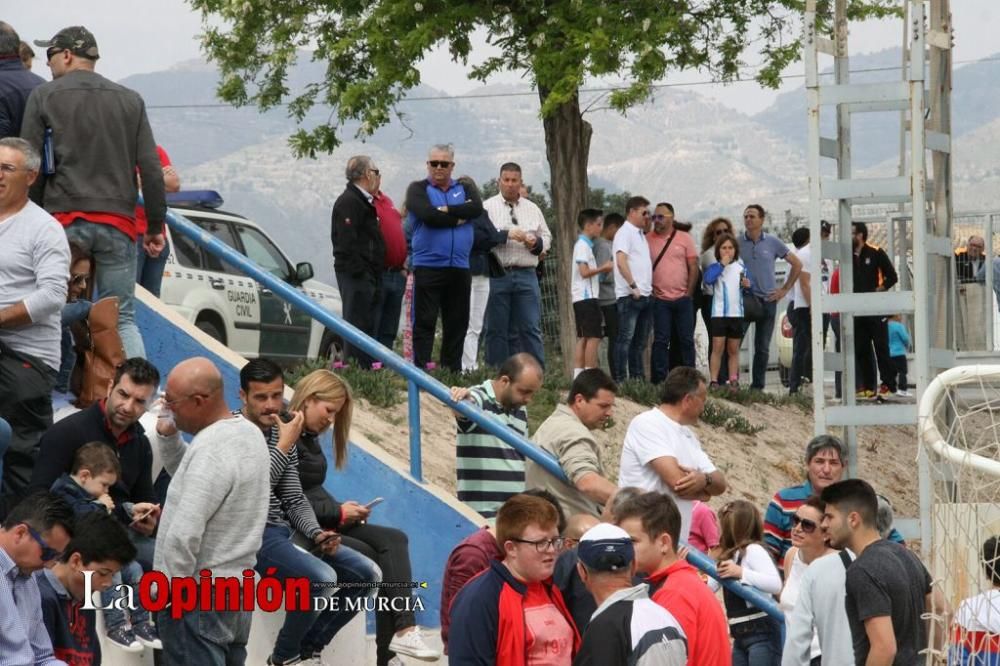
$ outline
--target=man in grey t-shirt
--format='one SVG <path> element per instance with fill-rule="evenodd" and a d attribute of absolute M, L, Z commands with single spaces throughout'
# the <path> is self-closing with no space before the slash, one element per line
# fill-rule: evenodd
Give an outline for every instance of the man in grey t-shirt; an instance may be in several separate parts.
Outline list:
<path fill-rule="evenodd" d="M 617 300 L 616 302 L 613 271 L 599 275 L 599 292 L 598 299 L 602 314 L 607 350 L 608 373 L 612 378 L 615 374 L 614 353 L 614 344 L 618 331 Z M 604 226 L 601 234 L 594 242 L 594 253 L 597 264 L 602 265 L 608 261 L 613 261 L 613 240 L 616 233 L 624 222 L 624 217 L 618 213 L 609 213 L 604 218 Z"/>
<path fill-rule="evenodd" d="M 51 393 L 61 357 L 61 336 L 60 315 L 67 294 L 70 253 L 65 233 L 54 218 L 29 200 L 28 191 L 38 174 L 41 160 L 38 152 L 26 141 L 14 137 L 0 138 L 0 306 L 0 418 L 10 424 L 12 435 L 3 466 L 3 501 L 0 507 L 0 517 L 22 497 L 30 479 L 40 437 L 52 423 Z"/>
<path fill-rule="evenodd" d="M 934 616 L 945 611 L 945 603 L 938 589 L 932 593 L 930 575 L 917 556 L 901 545 L 882 539 L 877 528 L 877 497 L 870 484 L 858 478 L 834 483 L 822 491 L 821 498 L 826 504 L 822 523 L 833 548 L 848 548 L 858 555 L 846 575 L 846 608 L 853 641 L 856 664 L 878 664 L 908 666 L 925 663 L 925 656 L 919 653 L 927 648 L 927 628 L 922 616 L 927 608 Z"/>

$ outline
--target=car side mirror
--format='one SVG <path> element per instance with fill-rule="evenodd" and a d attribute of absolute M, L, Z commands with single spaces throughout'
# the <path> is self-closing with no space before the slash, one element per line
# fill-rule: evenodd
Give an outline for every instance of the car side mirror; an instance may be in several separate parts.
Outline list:
<path fill-rule="evenodd" d="M 301 262 L 296 264 L 295 275 L 296 282 L 300 284 L 314 277 L 314 270 L 310 262 Z"/>

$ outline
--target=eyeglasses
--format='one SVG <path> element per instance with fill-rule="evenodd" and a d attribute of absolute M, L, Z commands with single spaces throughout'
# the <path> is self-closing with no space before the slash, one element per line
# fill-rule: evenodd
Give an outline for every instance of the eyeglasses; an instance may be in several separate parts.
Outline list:
<path fill-rule="evenodd" d="M 666 219 L 666 216 L 661 214 L 655 214 L 652 216 L 652 220 L 657 221 L 662 221 Z"/>
<path fill-rule="evenodd" d="M 368 168 L 368 172 L 377 176 L 381 175 L 379 169 L 374 168 L 370 168 L 369 170 Z"/>
<path fill-rule="evenodd" d="M 562 537 L 556 537 L 551 539 L 529 540 L 515 538 L 510 540 L 515 542 L 534 545 L 537 552 L 541 553 L 551 549 L 558 552 L 562 550 L 565 544 L 565 539 Z"/>
<path fill-rule="evenodd" d="M 643 211 L 642 214 L 643 217 L 648 217 L 650 216 L 650 212 L 647 210 L 648 211 Z"/>
<path fill-rule="evenodd" d="M 54 56 L 58 54 L 68 50 L 69 49 L 58 47 L 50 47 L 46 52 L 46 61 L 50 61 Z"/>
<path fill-rule="evenodd" d="M 801 518 L 794 514 L 791 519 L 793 527 L 799 526 L 805 534 L 812 534 L 817 529 L 818 525 L 816 522 L 808 519 Z"/>
<path fill-rule="evenodd" d="M 430 167 L 435 168 L 441 168 L 443 169 L 451 167 L 454 163 L 450 161 L 438 160 L 429 160 L 427 163 Z"/>
<path fill-rule="evenodd" d="M 716 236 L 724 234 L 729 233 L 728 229 L 724 227 L 719 227 L 714 230 L 712 234 Z"/>
<path fill-rule="evenodd" d="M 71 286 L 76 286 L 85 284 L 89 280 L 89 275 L 85 273 L 71 275 L 69 282 Z"/>
<path fill-rule="evenodd" d="M 58 558 L 63 554 L 50 547 L 42 538 L 40 534 L 27 523 L 22 523 L 28 530 L 34 541 L 38 544 L 41 549 L 41 558 L 43 562 L 48 562 Z"/>
<path fill-rule="evenodd" d="M 12 174 L 18 171 L 30 171 L 30 169 L 23 167 L 19 167 L 15 165 L 7 163 L 0 163 L 0 172 L 7 174 Z"/>

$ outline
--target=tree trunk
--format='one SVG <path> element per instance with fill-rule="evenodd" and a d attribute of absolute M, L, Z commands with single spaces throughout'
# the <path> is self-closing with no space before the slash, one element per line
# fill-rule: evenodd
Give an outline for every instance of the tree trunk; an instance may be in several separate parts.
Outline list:
<path fill-rule="evenodd" d="M 552 230 L 555 240 L 555 251 L 560 333 L 560 345 L 564 371 L 567 378 L 572 378 L 573 358 L 576 336 L 570 286 L 573 267 L 571 259 L 574 245 L 579 235 L 576 220 L 578 212 L 586 206 L 588 187 L 587 169 L 592 128 L 582 117 L 578 95 L 574 95 L 571 100 L 558 107 L 543 120 L 547 159 L 549 164 L 552 201 L 557 228 Z M 543 105 L 549 92 L 539 85 L 539 96 Z"/>

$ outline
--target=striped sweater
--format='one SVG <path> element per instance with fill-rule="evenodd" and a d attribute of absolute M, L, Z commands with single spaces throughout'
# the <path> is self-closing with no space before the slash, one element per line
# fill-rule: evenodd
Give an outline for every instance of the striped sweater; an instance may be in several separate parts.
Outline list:
<path fill-rule="evenodd" d="M 522 492 L 525 487 L 525 466 L 524 457 L 511 447 L 485 431 L 472 421 L 456 414 L 457 428 L 457 480 L 458 498 L 469 505 L 486 518 L 493 518 L 499 508 L 510 496 Z M 528 428 L 526 407 L 521 407 L 513 411 L 507 411 L 497 400 L 491 379 L 471 388 L 468 399 L 483 411 L 522 436 L 527 438 Z"/>

